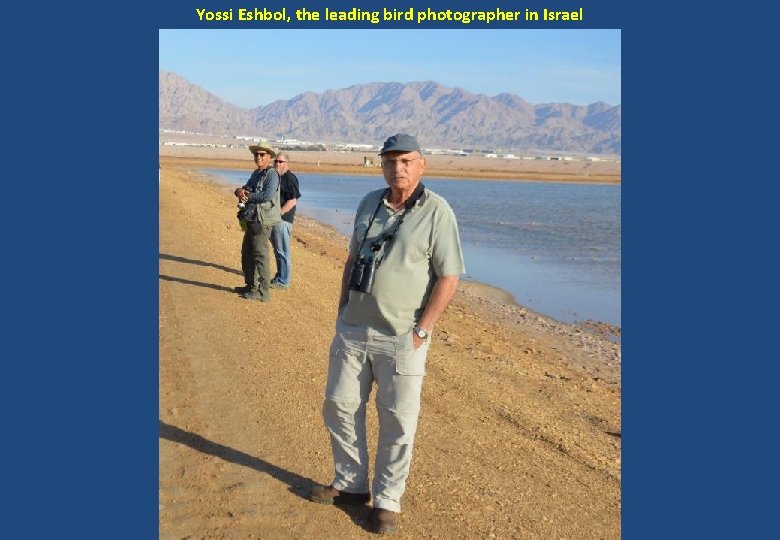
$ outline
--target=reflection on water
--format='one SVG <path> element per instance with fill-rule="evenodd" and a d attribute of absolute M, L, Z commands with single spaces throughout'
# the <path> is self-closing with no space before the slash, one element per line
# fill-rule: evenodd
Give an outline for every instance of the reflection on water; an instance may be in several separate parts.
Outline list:
<path fill-rule="evenodd" d="M 424 178 L 423 183 L 449 201 L 458 220 L 468 278 L 502 288 L 511 293 L 520 304 L 565 322 L 600 321 L 620 326 L 621 298 L 621 225 L 620 186 L 534 182 L 473 181 Z M 306 174 L 299 175 L 302 197 L 298 203 L 299 213 L 350 234 L 355 210 L 361 197 L 371 190 L 386 187 L 381 177 Z M 233 184 L 241 185 L 248 179 L 249 172 L 207 169 L 206 173 Z"/>

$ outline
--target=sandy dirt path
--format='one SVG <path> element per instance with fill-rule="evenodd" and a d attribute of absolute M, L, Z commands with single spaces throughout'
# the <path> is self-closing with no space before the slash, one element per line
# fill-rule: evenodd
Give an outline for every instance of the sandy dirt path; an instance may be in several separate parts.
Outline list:
<path fill-rule="evenodd" d="M 293 231 L 293 288 L 275 292 L 271 303 L 248 302 L 232 291 L 243 282 L 239 265 L 241 233 L 235 218 L 235 200 L 229 189 L 202 179 L 195 170 L 179 165 L 162 168 L 160 185 L 159 328 L 159 538 L 357 539 L 378 537 L 367 530 L 369 508 L 344 509 L 311 503 L 304 497 L 313 484 L 332 480 L 332 463 L 328 440 L 320 415 L 329 345 L 333 332 L 340 272 L 346 255 L 346 241 L 335 232 L 306 219 L 297 219 Z M 520 307 L 507 305 L 478 286 L 465 283 L 436 329 L 429 357 L 417 441 L 397 539 L 465 539 L 500 538 L 545 539 L 620 539 L 620 454 L 621 450 L 619 350 L 607 341 L 550 323 Z M 375 430 L 376 412 L 369 407 L 370 432 Z"/>

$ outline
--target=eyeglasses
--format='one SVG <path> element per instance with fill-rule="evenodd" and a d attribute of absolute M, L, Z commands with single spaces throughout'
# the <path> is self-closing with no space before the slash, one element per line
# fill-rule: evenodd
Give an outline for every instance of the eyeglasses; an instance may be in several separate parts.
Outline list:
<path fill-rule="evenodd" d="M 258 152 L 254 154 L 256 155 L 254 156 L 258 157 L 262 157 L 271 154 L 269 154 L 265 152 Z"/>
<path fill-rule="evenodd" d="M 422 158 L 418 157 L 415 158 L 408 158 L 390 159 L 382 160 L 381 163 L 382 167 L 392 167 L 397 164 L 399 164 L 406 169 L 412 162 Z"/>
<path fill-rule="evenodd" d="M 285 163 L 288 161 L 278 160 L 279 159 L 275 160 L 274 159 L 274 163 Z"/>

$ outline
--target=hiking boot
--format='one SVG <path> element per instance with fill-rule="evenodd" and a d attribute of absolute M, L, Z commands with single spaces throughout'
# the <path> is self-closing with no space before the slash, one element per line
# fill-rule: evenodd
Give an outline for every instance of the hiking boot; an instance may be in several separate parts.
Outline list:
<path fill-rule="evenodd" d="M 349 505 L 359 505 L 367 503 L 370 499 L 370 493 L 350 493 L 338 490 L 330 486 L 316 486 L 310 491 L 309 499 L 314 502 L 322 504 Z"/>
<path fill-rule="evenodd" d="M 398 532 L 399 513 L 380 508 L 374 508 L 372 514 L 372 526 L 375 533 L 382 534 L 392 534 Z"/>
<path fill-rule="evenodd" d="M 234 287 L 234 291 L 240 294 L 246 293 L 251 291 L 251 286 L 249 285 L 243 285 L 245 286 L 240 286 Z"/>
<path fill-rule="evenodd" d="M 270 296 L 266 296 L 262 295 L 259 291 L 255 290 L 250 290 L 243 293 L 241 296 L 246 299 L 255 300 L 259 301 L 266 302 L 270 301 Z"/>
<path fill-rule="evenodd" d="M 289 289 L 289 285 L 287 284 L 283 284 L 279 282 L 276 282 L 272 281 L 269 286 L 272 288 L 279 289 Z"/>

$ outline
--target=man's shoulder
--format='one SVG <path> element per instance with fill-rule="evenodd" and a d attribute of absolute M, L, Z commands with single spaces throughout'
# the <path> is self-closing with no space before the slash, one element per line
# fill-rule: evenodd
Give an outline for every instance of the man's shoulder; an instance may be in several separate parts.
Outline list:
<path fill-rule="evenodd" d="M 258 181 L 262 181 L 266 183 L 270 180 L 274 180 L 274 176 L 278 182 L 279 176 L 277 171 L 272 167 L 267 168 L 261 169 L 259 168 L 254 171 L 252 178 L 256 178 Z"/>
<path fill-rule="evenodd" d="M 287 184 L 296 184 L 296 186 L 299 182 L 297 176 L 292 172 L 288 170 L 288 171 L 281 175 L 281 181 Z"/>
<path fill-rule="evenodd" d="M 425 204 L 427 204 L 430 200 L 430 204 L 435 207 L 443 207 L 452 213 L 452 208 L 446 199 L 426 186 L 425 192 L 426 200 Z"/>

